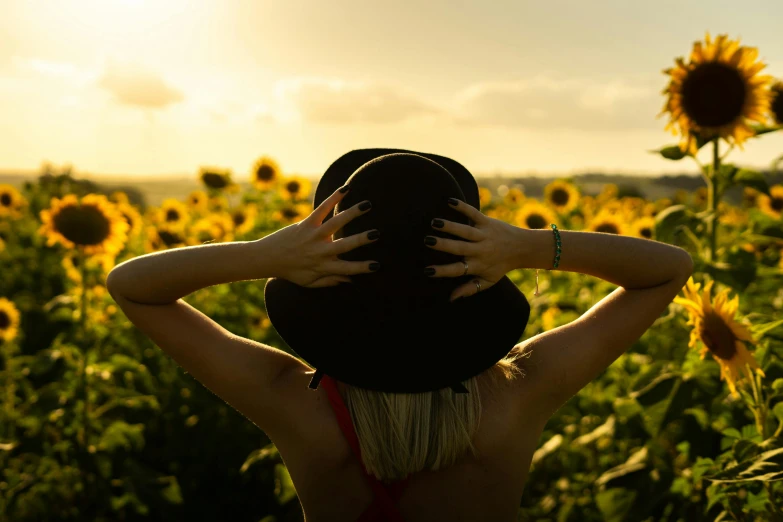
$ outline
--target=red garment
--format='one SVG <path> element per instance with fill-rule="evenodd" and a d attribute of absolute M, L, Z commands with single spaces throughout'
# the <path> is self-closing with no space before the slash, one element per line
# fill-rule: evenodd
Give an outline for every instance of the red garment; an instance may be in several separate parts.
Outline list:
<path fill-rule="evenodd" d="M 372 488 L 374 493 L 374 500 L 362 514 L 356 522 L 404 522 L 403 518 L 395 505 L 408 483 L 409 477 L 387 485 L 378 480 L 374 475 L 367 473 L 361 458 L 361 453 L 358 439 L 348 410 L 344 403 L 334 380 L 324 373 L 321 379 L 320 384 L 327 392 L 331 407 L 335 413 L 339 426 L 359 461 L 365 473 L 365 477 Z"/>

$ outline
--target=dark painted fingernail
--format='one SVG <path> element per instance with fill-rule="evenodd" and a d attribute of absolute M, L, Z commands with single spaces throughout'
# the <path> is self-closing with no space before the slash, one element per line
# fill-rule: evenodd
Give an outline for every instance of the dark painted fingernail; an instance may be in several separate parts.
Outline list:
<path fill-rule="evenodd" d="M 380 263 L 378 262 L 372 262 L 371 264 L 370 262 L 369 269 L 372 271 L 377 271 L 380 267 Z"/>
<path fill-rule="evenodd" d="M 369 232 L 368 231 L 367 238 L 371 240 L 375 240 L 379 238 L 380 236 L 380 231 L 378 230 L 373 230 Z"/>
<path fill-rule="evenodd" d="M 358 207 L 360 211 L 365 211 L 369 210 L 372 206 L 372 203 L 369 201 L 364 201 Z"/>
<path fill-rule="evenodd" d="M 431 246 L 435 245 L 437 241 L 435 237 L 431 236 L 427 236 L 424 241 L 425 245 Z"/>
<path fill-rule="evenodd" d="M 437 219 L 433 219 L 431 225 L 436 228 L 443 228 L 444 224 L 443 220 L 439 219 L 435 218 Z"/>
<path fill-rule="evenodd" d="M 339 189 L 339 192 L 344 194 L 345 193 L 349 190 L 350 190 L 350 186 L 346 185 Z"/>
<path fill-rule="evenodd" d="M 431 276 L 435 274 L 435 269 L 431 267 L 429 267 L 424 269 L 424 275 L 427 276 Z"/>
<path fill-rule="evenodd" d="M 457 206 L 459 201 L 455 198 L 449 198 L 448 201 L 449 204 L 453 206 Z"/>

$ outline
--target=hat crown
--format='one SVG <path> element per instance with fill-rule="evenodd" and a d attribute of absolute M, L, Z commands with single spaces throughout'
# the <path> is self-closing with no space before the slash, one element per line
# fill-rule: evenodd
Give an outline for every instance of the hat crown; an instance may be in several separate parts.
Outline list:
<path fill-rule="evenodd" d="M 455 278 L 434 278 L 422 275 L 426 266 L 452 263 L 461 260 L 461 256 L 433 249 L 423 244 L 426 235 L 447 238 L 465 240 L 432 227 L 431 222 L 435 217 L 464 224 L 472 224 L 468 218 L 448 204 L 448 198 L 466 199 L 459 184 L 446 168 L 432 160 L 416 154 L 396 153 L 382 156 L 364 164 L 349 177 L 346 183 L 352 188 L 334 209 L 335 215 L 367 199 L 373 204 L 371 210 L 355 218 L 335 234 L 335 238 L 345 237 L 375 229 L 381 233 L 378 240 L 340 255 L 341 259 L 353 261 L 374 260 L 381 264 L 379 271 L 351 276 L 356 290 L 382 295 L 389 300 L 420 299 L 447 300 L 456 283 Z"/>

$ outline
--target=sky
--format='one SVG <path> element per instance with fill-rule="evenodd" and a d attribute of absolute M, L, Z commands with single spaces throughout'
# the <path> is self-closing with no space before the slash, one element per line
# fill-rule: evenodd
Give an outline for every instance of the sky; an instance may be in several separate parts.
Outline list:
<path fill-rule="evenodd" d="M 783 1 L 702 0 L 642 2 L 598 0 L 522 1 L 397 0 L 389 3 L 360 0 L 0 0 L 0 172 L 37 171 L 43 162 L 72 166 L 77 173 L 153 176 L 194 175 L 202 165 L 231 169 L 237 180 L 246 179 L 255 160 L 264 154 L 276 159 L 284 173 L 318 178 L 340 155 L 358 148 L 388 147 L 440 154 L 456 159 L 476 175 L 569 175 L 588 171 L 645 175 L 695 170 L 694 164 L 668 161 L 647 151 L 678 141 L 664 129 L 666 118 L 656 118 L 663 105 L 667 78 L 662 72 L 707 32 L 724 33 L 758 49 L 770 75 L 783 78 Z M 764 168 L 783 151 L 783 132 L 759 138 L 729 157 L 739 164 Z"/>

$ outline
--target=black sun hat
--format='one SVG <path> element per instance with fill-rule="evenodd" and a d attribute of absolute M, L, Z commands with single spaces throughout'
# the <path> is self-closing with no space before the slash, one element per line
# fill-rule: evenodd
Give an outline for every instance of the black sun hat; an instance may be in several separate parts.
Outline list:
<path fill-rule="evenodd" d="M 315 208 L 343 184 L 352 188 L 335 208 L 334 215 L 364 200 L 372 201 L 372 210 L 353 219 L 335 235 L 335 239 L 378 228 L 381 238 L 339 256 L 348 261 L 373 260 L 380 262 L 380 270 L 351 276 L 352 282 L 321 288 L 307 288 L 281 278 L 269 278 L 264 289 L 266 309 L 272 325 L 293 351 L 316 370 L 309 387 L 316 389 L 323 373 L 352 386 L 393 393 L 421 393 L 449 387 L 458 392 L 466 392 L 462 382 L 488 369 L 505 356 L 520 340 L 529 319 L 530 306 L 522 291 L 506 276 L 492 286 L 473 295 L 449 302 L 452 290 L 474 276 L 433 278 L 423 275 L 425 266 L 459 262 L 463 257 L 425 247 L 425 235 L 465 240 L 430 226 L 434 217 L 474 226 L 474 222 L 447 203 L 452 196 L 479 209 L 479 188 L 473 175 L 458 162 L 443 156 L 398 149 L 361 149 L 346 153 L 330 166 L 319 181 L 314 198 Z"/>

